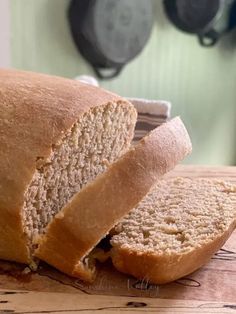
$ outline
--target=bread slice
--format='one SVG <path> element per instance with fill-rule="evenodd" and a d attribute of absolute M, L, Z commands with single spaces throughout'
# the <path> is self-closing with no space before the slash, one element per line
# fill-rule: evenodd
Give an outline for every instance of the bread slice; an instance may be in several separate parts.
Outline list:
<path fill-rule="evenodd" d="M 148 281 L 152 283 L 162 284 L 173 281 L 194 271 L 207 262 L 211 257 L 226 241 L 236 226 L 236 186 L 229 183 L 214 180 L 202 179 L 175 178 L 159 181 L 141 203 L 127 215 L 115 228 L 115 234 L 111 239 L 112 248 L 111 255 L 114 266 L 120 271 Z"/>
<path fill-rule="evenodd" d="M 32 260 L 33 244 L 38 235 L 42 233 L 44 228 L 56 213 L 67 203 L 69 199 L 85 185 L 106 169 L 108 164 L 114 161 L 128 149 L 133 136 L 134 127 L 136 122 L 136 111 L 130 103 L 118 96 L 99 88 L 71 80 L 40 74 L 10 70 L 0 70 L 0 213 L 0 258 L 29 264 Z"/>
<path fill-rule="evenodd" d="M 122 217 L 138 204 L 141 199 L 146 195 L 153 184 L 165 173 L 171 169 L 191 151 L 191 143 L 187 132 L 180 118 L 175 118 L 152 131 L 135 146 L 110 166 L 106 172 L 100 175 L 92 182 L 85 187 L 77 194 L 72 199 L 52 221 L 48 226 L 44 235 L 39 238 L 39 246 L 36 252 L 36 256 L 41 259 L 54 266 L 63 272 L 72 276 L 80 278 L 86 281 L 92 281 L 95 275 L 95 271 L 93 254 L 88 255 L 96 245 Z"/>

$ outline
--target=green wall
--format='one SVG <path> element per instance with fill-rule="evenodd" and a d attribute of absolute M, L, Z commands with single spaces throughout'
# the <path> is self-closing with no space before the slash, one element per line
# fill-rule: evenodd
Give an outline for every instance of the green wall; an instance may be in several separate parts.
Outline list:
<path fill-rule="evenodd" d="M 187 126 L 191 135 L 194 149 L 192 155 L 186 162 L 193 163 L 216 164 L 231 164 L 236 163 L 235 144 L 236 124 L 236 36 L 235 32 L 225 38 L 214 48 L 203 48 L 199 46 L 196 38 L 177 31 L 167 20 L 162 9 L 161 0 L 154 0 L 155 6 L 155 26 L 148 44 L 142 53 L 124 69 L 119 78 L 100 83 L 105 87 L 125 96 L 133 96 L 169 100 L 173 103 L 172 116 L 180 114 Z M 78 53 L 71 39 L 66 18 L 66 10 L 69 0 L 11 0 L 11 36 L 12 66 L 21 69 L 37 71 L 69 77 L 74 77 L 81 74 L 93 74 L 90 67 L 85 63 Z"/>

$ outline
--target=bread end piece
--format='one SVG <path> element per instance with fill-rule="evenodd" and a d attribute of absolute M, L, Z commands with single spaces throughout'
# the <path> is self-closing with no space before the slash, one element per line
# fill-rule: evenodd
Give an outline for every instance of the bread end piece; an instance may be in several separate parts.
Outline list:
<path fill-rule="evenodd" d="M 218 251 L 222 247 L 236 227 L 236 221 L 234 221 L 224 233 L 207 244 L 185 254 L 175 254 L 165 255 L 149 254 L 140 252 L 139 255 L 137 251 L 133 251 L 126 249 L 112 247 L 111 253 L 113 265 L 120 271 L 133 276 L 139 279 L 147 281 L 154 284 L 163 284 L 172 282 L 189 274 L 197 270 L 209 261 L 214 253 Z"/>
<path fill-rule="evenodd" d="M 139 205 L 130 212 L 115 228 L 110 242 L 112 246 L 111 255 L 114 266 L 122 272 L 132 275 L 137 278 L 156 284 L 161 284 L 170 282 L 192 273 L 206 263 L 223 245 L 236 227 L 236 184 L 220 180 L 201 178 L 183 178 L 177 177 L 159 181 Z"/>

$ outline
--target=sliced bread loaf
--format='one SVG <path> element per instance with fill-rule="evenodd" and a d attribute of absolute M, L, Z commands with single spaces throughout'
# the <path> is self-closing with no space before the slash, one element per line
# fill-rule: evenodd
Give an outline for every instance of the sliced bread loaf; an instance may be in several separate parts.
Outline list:
<path fill-rule="evenodd" d="M 66 273 L 72 276 L 80 278 L 87 281 L 91 281 L 95 275 L 94 258 L 91 252 L 95 246 L 123 216 L 138 204 L 140 200 L 144 197 L 155 182 L 165 173 L 170 170 L 188 154 L 191 150 L 191 143 L 187 132 L 180 118 L 176 118 L 152 131 L 135 146 L 110 166 L 107 171 L 100 175 L 93 181 L 76 194 L 60 213 L 55 216 L 51 223 L 47 226 L 45 234 L 40 237 L 38 242 L 39 246 L 36 252 L 36 256 Z"/>
<path fill-rule="evenodd" d="M 114 231 L 116 234 L 111 238 L 112 249 L 111 253 L 113 264 L 120 271 L 151 282 L 160 284 L 173 281 L 194 271 L 207 262 L 211 257 L 226 241 L 236 226 L 236 186 L 231 184 L 215 180 L 201 179 L 176 178 L 163 180 L 157 183 L 141 203 L 126 216 L 116 227 Z"/>
<path fill-rule="evenodd" d="M 32 260 L 33 242 L 56 213 L 67 203 L 69 199 L 85 185 L 106 169 L 108 164 L 114 161 L 127 150 L 133 137 L 133 133 L 136 120 L 136 111 L 130 103 L 114 94 L 105 91 L 99 88 L 71 80 L 39 74 L 10 70 L 0 70 L 0 213 L 0 258 L 29 264 Z"/>

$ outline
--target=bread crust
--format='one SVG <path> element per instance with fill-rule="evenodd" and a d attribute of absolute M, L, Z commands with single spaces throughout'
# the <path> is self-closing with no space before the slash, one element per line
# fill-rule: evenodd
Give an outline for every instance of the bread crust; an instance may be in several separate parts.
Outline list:
<path fill-rule="evenodd" d="M 92 279 L 86 271 L 89 269 L 81 267 L 82 260 L 122 217 L 138 204 L 160 177 L 170 170 L 191 151 L 191 143 L 187 132 L 181 120 L 177 117 L 152 131 L 136 145 L 109 167 L 106 172 L 100 175 L 92 182 L 85 187 L 71 199 L 71 200 L 47 227 L 45 235 L 39 238 L 39 246 L 36 252 L 36 256 L 41 259 L 54 266 L 63 272 L 75 277 L 81 278 L 88 281 Z"/>
<path fill-rule="evenodd" d="M 58 143 L 66 131 L 71 128 L 81 115 L 92 108 L 114 102 L 130 105 L 130 110 L 133 110 L 135 124 L 136 114 L 133 106 L 120 97 L 112 93 L 107 92 L 102 89 L 83 83 L 77 81 L 41 74 L 20 71 L 0 69 L 0 75 L 0 192 L 0 211 L 1 215 L 0 224 L 0 258 L 25 263 L 29 263 L 31 259 L 27 243 L 28 239 L 23 230 L 22 213 L 22 208 L 24 200 L 24 194 L 31 181 L 36 168 L 38 158 L 45 160 L 49 157 L 52 151 L 52 146 Z"/>
<path fill-rule="evenodd" d="M 149 254 L 144 252 L 133 251 L 126 248 L 118 247 L 113 247 L 111 251 L 111 256 L 113 264 L 118 270 L 124 273 L 132 275 L 139 279 L 146 280 L 151 283 L 158 284 L 163 284 L 174 281 L 195 271 L 209 261 L 213 254 L 219 250 L 227 240 L 236 227 L 236 221 L 235 219 L 226 231 L 214 239 L 184 254 L 157 254 L 153 253 Z"/>

